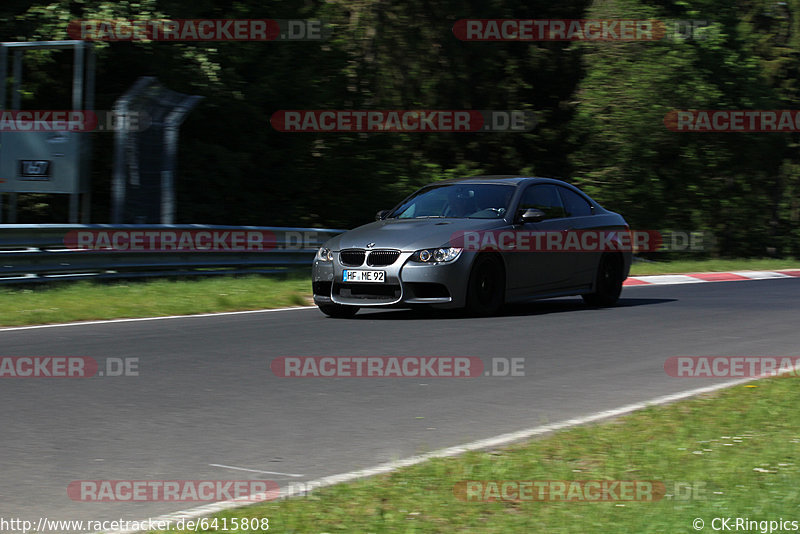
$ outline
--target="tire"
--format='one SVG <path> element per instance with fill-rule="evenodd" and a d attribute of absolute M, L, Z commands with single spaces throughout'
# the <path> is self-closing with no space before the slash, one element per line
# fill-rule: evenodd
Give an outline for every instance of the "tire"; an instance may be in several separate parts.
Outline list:
<path fill-rule="evenodd" d="M 602 257 L 599 264 L 597 273 L 594 293 L 581 295 L 585 303 L 592 306 L 611 306 L 618 301 L 622 289 L 623 279 L 622 270 L 623 272 L 622 258 L 618 255 L 605 254 Z"/>
<path fill-rule="evenodd" d="M 466 301 L 466 312 L 473 316 L 485 316 L 496 315 L 503 308 L 505 293 L 505 278 L 502 263 L 496 256 L 484 255 L 478 257 L 473 265 L 468 282 Z"/>
<path fill-rule="evenodd" d="M 354 306 L 348 306 L 332 303 L 334 304 L 324 304 L 318 305 L 321 312 L 332 318 L 352 318 L 358 311 L 360 307 Z"/>

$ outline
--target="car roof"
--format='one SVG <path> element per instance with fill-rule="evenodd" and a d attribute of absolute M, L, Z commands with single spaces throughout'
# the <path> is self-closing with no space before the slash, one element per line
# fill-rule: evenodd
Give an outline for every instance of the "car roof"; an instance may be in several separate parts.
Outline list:
<path fill-rule="evenodd" d="M 565 182 L 560 180 L 550 178 L 513 175 L 488 175 L 484 176 L 477 176 L 462 178 L 455 178 L 438 181 L 427 185 L 435 185 L 453 183 L 501 183 L 511 185 L 518 185 L 524 182 L 535 182 L 546 183 L 565 184 L 570 185 Z"/>

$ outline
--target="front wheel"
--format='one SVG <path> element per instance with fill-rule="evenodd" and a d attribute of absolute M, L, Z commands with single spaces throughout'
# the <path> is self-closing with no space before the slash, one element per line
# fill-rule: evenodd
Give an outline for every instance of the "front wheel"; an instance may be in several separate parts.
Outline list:
<path fill-rule="evenodd" d="M 610 306 L 616 303 L 621 293 L 623 282 L 623 268 L 621 256 L 606 254 L 601 259 L 598 268 L 594 293 L 582 295 L 584 302 L 593 306 Z"/>
<path fill-rule="evenodd" d="M 476 316 L 486 316 L 498 314 L 504 303 L 505 283 L 502 265 L 496 256 L 481 256 L 476 259 L 471 271 L 468 284 L 466 303 L 466 310 L 468 314 Z"/>
<path fill-rule="evenodd" d="M 352 318 L 358 311 L 360 307 L 354 306 L 347 306 L 334 303 L 330 304 L 322 304 L 318 305 L 321 312 L 333 318 Z"/>

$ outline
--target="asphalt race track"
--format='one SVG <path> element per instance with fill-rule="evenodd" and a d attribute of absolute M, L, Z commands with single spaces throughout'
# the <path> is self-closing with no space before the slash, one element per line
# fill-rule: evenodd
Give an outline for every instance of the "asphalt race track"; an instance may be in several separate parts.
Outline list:
<path fill-rule="evenodd" d="M 328 319 L 315 309 L 64 326 L 0 331 L 0 356 L 88 356 L 102 362 L 107 358 L 138 358 L 139 376 L 68 378 L 0 378 L 2 468 L 0 472 L 0 517 L 33 519 L 142 519 L 196 506 L 163 502 L 89 503 L 70 500 L 66 490 L 72 480 L 271 479 L 283 485 L 364 468 L 421 453 L 718 383 L 718 379 L 680 379 L 667 376 L 662 365 L 669 356 L 754 355 L 800 355 L 797 321 L 800 279 L 787 279 L 625 288 L 618 308 L 590 309 L 575 298 L 544 301 L 512 309 L 501 317 L 470 319 L 401 310 L 360 312 L 353 320 Z M 279 356 L 423 356 L 524 357 L 524 376 L 463 378 L 279 378 L 270 370 L 270 361 Z"/>

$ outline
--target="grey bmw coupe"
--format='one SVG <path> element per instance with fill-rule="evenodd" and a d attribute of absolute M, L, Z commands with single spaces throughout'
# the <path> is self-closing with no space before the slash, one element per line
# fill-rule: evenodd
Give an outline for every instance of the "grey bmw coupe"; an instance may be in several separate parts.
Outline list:
<path fill-rule="evenodd" d="M 589 305 L 604 306 L 615 304 L 630 270 L 632 252 L 629 227 L 621 215 L 607 210 L 577 188 L 561 180 L 529 177 L 474 177 L 433 183 L 413 193 L 392 210 L 379 211 L 375 221 L 333 237 L 319 249 L 314 260 L 312 277 L 314 301 L 323 313 L 333 317 L 351 317 L 362 307 L 412 307 L 423 305 L 445 308 L 463 308 L 472 315 L 496 315 L 505 303 L 580 294 Z"/>

